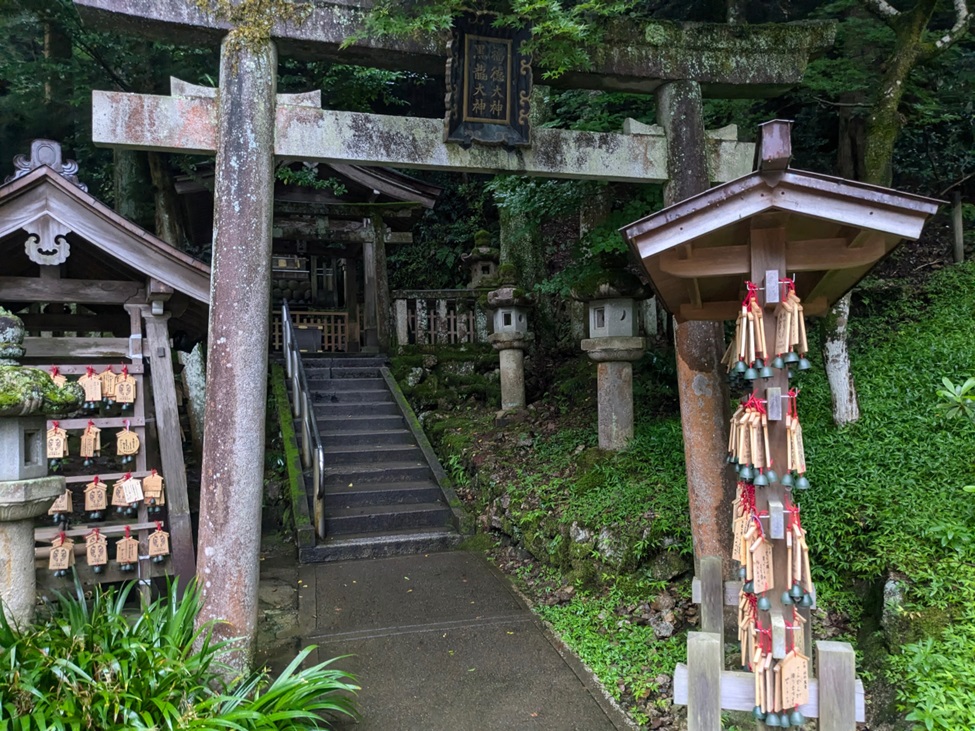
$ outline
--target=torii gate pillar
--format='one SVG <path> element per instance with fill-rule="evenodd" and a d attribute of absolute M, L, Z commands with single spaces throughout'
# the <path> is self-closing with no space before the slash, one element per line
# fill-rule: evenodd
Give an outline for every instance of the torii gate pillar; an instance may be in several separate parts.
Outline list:
<path fill-rule="evenodd" d="M 249 667 L 256 635 L 260 534 L 264 466 L 266 379 L 269 327 L 268 317 L 273 205 L 275 105 L 277 54 L 273 41 L 242 43 L 233 30 L 223 40 L 221 48 L 214 203 L 214 228 L 207 367 L 206 429 L 203 450 L 197 575 L 203 594 L 203 607 L 197 625 L 215 619 L 214 633 L 220 639 L 241 638 L 241 645 L 230 662 L 237 668 Z"/>

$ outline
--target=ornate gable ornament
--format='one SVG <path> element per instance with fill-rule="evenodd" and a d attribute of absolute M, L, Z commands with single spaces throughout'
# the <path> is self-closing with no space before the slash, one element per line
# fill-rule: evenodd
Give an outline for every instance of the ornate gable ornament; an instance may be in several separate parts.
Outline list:
<path fill-rule="evenodd" d="M 38 168 L 45 165 L 49 167 L 82 190 L 87 192 L 87 186 L 80 182 L 77 176 L 79 167 L 76 161 L 71 160 L 63 161 L 61 146 L 58 142 L 44 139 L 36 139 L 31 144 L 30 158 L 25 155 L 16 155 L 13 160 L 15 171 L 13 175 L 7 177 L 3 182 L 7 183 L 25 175 Z"/>
<path fill-rule="evenodd" d="M 27 232 L 24 248 L 29 259 L 36 264 L 44 266 L 54 266 L 65 262 L 70 254 L 70 245 L 66 237 L 72 228 L 47 212 L 43 212 L 22 226 Z M 80 182 L 76 174 L 79 168 L 77 162 L 71 160 L 63 161 L 60 143 L 51 140 L 37 139 L 32 142 L 30 156 L 18 155 L 13 159 L 15 172 L 4 180 L 5 184 L 24 176 L 43 165 L 50 168 L 86 193 L 88 188 Z"/>

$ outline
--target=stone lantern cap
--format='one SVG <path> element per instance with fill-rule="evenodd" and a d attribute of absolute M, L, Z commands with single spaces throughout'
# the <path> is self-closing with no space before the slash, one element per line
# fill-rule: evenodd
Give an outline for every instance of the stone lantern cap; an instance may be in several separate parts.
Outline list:
<path fill-rule="evenodd" d="M 518 307 L 519 308 L 530 308 L 533 304 L 531 297 L 519 288 L 512 286 L 504 286 L 487 293 L 487 302 L 488 308 L 492 309 Z"/>

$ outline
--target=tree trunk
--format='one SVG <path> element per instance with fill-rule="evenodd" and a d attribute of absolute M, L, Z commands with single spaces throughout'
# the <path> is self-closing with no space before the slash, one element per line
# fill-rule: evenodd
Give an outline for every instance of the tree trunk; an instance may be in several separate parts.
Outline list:
<path fill-rule="evenodd" d="M 891 166 L 895 143 L 902 125 L 898 109 L 903 95 L 906 80 L 917 63 L 921 54 L 923 37 L 936 4 L 935 0 L 921 0 L 911 10 L 899 14 L 892 22 L 896 37 L 895 48 L 888 58 L 878 94 L 868 117 L 864 141 L 863 181 L 871 184 L 889 186 L 892 179 Z M 847 326 L 850 308 L 850 295 L 846 294 L 834 307 L 823 328 L 823 345 L 824 365 L 831 390 L 834 422 L 839 426 L 856 421 L 859 417 L 858 399 L 851 370 L 847 341 Z M 842 156 L 839 161 L 843 173 L 847 173 Z M 841 137 L 840 153 L 842 154 L 844 141 Z"/>
<path fill-rule="evenodd" d="M 155 220 L 155 230 L 158 237 L 177 248 L 183 248 L 186 240 L 172 174 L 168 167 L 166 158 L 163 154 L 155 152 L 148 152 L 148 163 L 154 194 Z"/>

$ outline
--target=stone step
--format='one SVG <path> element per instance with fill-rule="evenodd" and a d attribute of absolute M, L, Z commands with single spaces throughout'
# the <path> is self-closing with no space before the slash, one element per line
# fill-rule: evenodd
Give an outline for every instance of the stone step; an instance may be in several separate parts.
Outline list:
<path fill-rule="evenodd" d="M 381 378 L 380 366 L 326 366 L 322 367 L 306 364 L 305 369 L 307 379 L 340 379 Z"/>
<path fill-rule="evenodd" d="M 397 416 L 401 418 L 401 413 L 399 407 L 393 400 L 381 402 L 361 402 L 357 403 L 347 402 L 337 402 L 325 401 L 315 402 L 313 406 L 317 420 L 350 417 Z"/>
<path fill-rule="evenodd" d="M 351 490 L 338 485 L 326 490 L 324 497 L 326 515 L 333 509 L 370 506 L 430 503 L 442 502 L 442 493 L 440 487 L 432 480 L 414 482 L 369 483 L 364 489 Z"/>
<path fill-rule="evenodd" d="M 323 482 L 327 491 L 332 486 L 359 487 L 366 483 L 412 482 L 432 479 L 432 473 L 429 466 L 425 462 L 401 462 L 379 463 L 372 465 L 337 465 L 333 467 L 326 466 Z"/>
<path fill-rule="evenodd" d="M 311 392 L 316 393 L 327 393 L 353 391 L 389 391 L 383 378 L 333 378 L 308 375 L 308 385 Z"/>
<path fill-rule="evenodd" d="M 451 519 L 451 510 L 441 502 L 430 503 L 366 506 L 333 509 L 325 511 L 325 535 L 344 535 L 368 532 L 378 532 L 408 528 L 447 528 Z"/>
<path fill-rule="evenodd" d="M 299 553 L 299 562 L 304 563 L 318 563 L 432 553 L 453 550 L 462 542 L 462 536 L 451 530 L 429 530 L 403 529 L 405 530 L 381 531 L 350 535 L 329 536 L 313 547 L 303 547 Z"/>
<path fill-rule="evenodd" d="M 325 464 L 329 467 L 344 465 L 359 465 L 364 466 L 394 463 L 409 463 L 424 464 L 424 455 L 416 444 L 395 445 L 339 446 L 326 444 L 324 448 L 325 456 Z"/>
<path fill-rule="evenodd" d="M 369 367 L 378 368 L 386 365 L 388 360 L 384 357 L 366 356 L 352 356 L 338 357 L 327 354 L 302 354 L 302 361 L 305 368 L 350 368 Z"/>
<path fill-rule="evenodd" d="M 377 390 L 331 391 L 319 391 L 310 387 L 313 402 L 317 406 L 322 403 L 341 404 L 380 403 L 395 403 L 392 395 L 388 389 Z"/>
<path fill-rule="evenodd" d="M 415 440 L 412 433 L 408 429 L 400 428 L 369 428 L 365 427 L 357 431 L 351 429 L 359 429 L 359 424 L 350 424 L 348 428 L 336 430 L 331 429 L 331 421 L 328 432 L 322 428 L 322 422 L 319 422 L 319 432 L 326 447 L 343 447 L 366 446 L 372 447 L 402 445 L 415 445 Z M 394 422 L 397 427 L 401 426 L 401 421 Z"/>
<path fill-rule="evenodd" d="M 381 434 L 403 429 L 405 424 L 401 414 L 347 414 L 345 415 L 334 415 L 318 416 L 317 421 L 319 431 L 324 440 L 326 435 L 330 436 L 353 433 L 374 433 Z"/>

